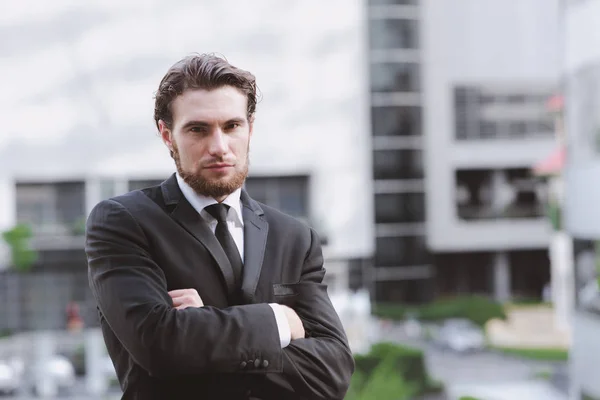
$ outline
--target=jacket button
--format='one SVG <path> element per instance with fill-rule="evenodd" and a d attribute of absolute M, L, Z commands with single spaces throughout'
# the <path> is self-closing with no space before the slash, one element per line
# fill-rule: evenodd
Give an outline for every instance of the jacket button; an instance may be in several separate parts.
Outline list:
<path fill-rule="evenodd" d="M 242 361 L 240 365 L 241 370 L 242 369 L 246 368 L 247 364 L 245 361 Z"/>
<path fill-rule="evenodd" d="M 265 368 L 266 368 L 270 365 L 269 364 L 268 360 L 263 360 L 262 366 Z"/>
<path fill-rule="evenodd" d="M 255 368 L 259 368 L 261 364 L 261 361 L 258 359 L 257 358 L 254 362 L 254 364 Z"/>

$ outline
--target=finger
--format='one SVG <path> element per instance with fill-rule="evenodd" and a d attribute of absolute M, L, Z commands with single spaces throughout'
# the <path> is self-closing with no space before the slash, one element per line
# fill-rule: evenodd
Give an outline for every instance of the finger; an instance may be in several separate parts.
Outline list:
<path fill-rule="evenodd" d="M 185 301 L 181 298 L 175 298 L 177 299 L 173 299 L 173 306 L 179 306 L 185 303 Z"/>
<path fill-rule="evenodd" d="M 180 305 L 174 308 L 178 309 L 176 310 L 181 310 L 185 309 L 189 307 L 187 304 L 183 304 L 181 305 Z"/>
<path fill-rule="evenodd" d="M 192 289 L 176 289 L 178 290 L 173 290 L 168 292 L 168 294 L 172 297 L 178 297 L 187 294 L 190 290 L 194 290 Z"/>

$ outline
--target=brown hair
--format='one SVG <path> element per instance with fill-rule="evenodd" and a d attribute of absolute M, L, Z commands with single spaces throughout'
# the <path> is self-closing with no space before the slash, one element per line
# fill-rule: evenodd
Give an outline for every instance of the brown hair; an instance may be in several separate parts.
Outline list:
<path fill-rule="evenodd" d="M 257 89 L 255 76 L 249 72 L 232 66 L 225 58 L 212 54 L 195 54 L 182 59 L 174 64 L 167 72 L 161 81 L 158 90 L 155 95 L 154 119 L 158 129 L 158 121 L 163 120 L 167 127 L 171 128 L 173 123 L 171 107 L 172 102 L 187 89 L 200 89 L 211 90 L 226 86 L 235 87 L 247 96 L 247 116 L 250 121 L 255 113 L 257 101 Z"/>

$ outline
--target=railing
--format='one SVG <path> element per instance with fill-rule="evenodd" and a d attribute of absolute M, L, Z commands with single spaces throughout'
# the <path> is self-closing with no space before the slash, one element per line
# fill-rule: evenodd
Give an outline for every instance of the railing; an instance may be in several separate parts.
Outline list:
<path fill-rule="evenodd" d="M 66 272 L 26 272 L 4 271 L 0 272 L 0 333 L 10 333 L 42 329 L 47 330 L 67 329 L 67 306 L 74 302 L 78 304 L 82 320 L 86 326 L 98 326 L 95 302 L 89 288 L 86 267 L 81 270 Z"/>
<path fill-rule="evenodd" d="M 546 210 L 543 205 L 533 205 L 529 206 L 521 205 L 510 206 L 499 210 L 489 206 L 480 206 L 468 205 L 466 206 L 458 206 L 458 214 L 459 218 L 466 220 L 504 219 L 514 219 L 537 218 L 544 217 L 546 214 Z"/>

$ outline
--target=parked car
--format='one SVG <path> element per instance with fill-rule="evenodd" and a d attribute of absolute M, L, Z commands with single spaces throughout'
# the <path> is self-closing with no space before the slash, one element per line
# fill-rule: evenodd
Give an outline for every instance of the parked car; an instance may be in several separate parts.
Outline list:
<path fill-rule="evenodd" d="M 24 390 L 34 393 L 39 393 L 38 387 L 39 383 L 36 378 L 42 375 L 47 375 L 57 385 L 59 392 L 67 392 L 72 389 L 76 382 L 75 370 L 72 363 L 65 357 L 61 355 L 54 355 L 44 363 L 34 360 L 26 362 L 24 360 L 15 358 L 12 362 L 13 369 L 21 379 L 17 379 L 22 382 Z"/>
<path fill-rule="evenodd" d="M 10 395 L 15 394 L 18 389 L 20 385 L 20 381 L 18 375 L 14 369 L 6 362 L 0 360 L 0 394 L 5 395 Z"/>
<path fill-rule="evenodd" d="M 482 329 L 469 320 L 463 319 L 449 319 L 444 322 L 434 335 L 434 342 L 440 347 L 461 353 L 465 352 L 482 350 L 485 346 L 485 336 Z"/>

